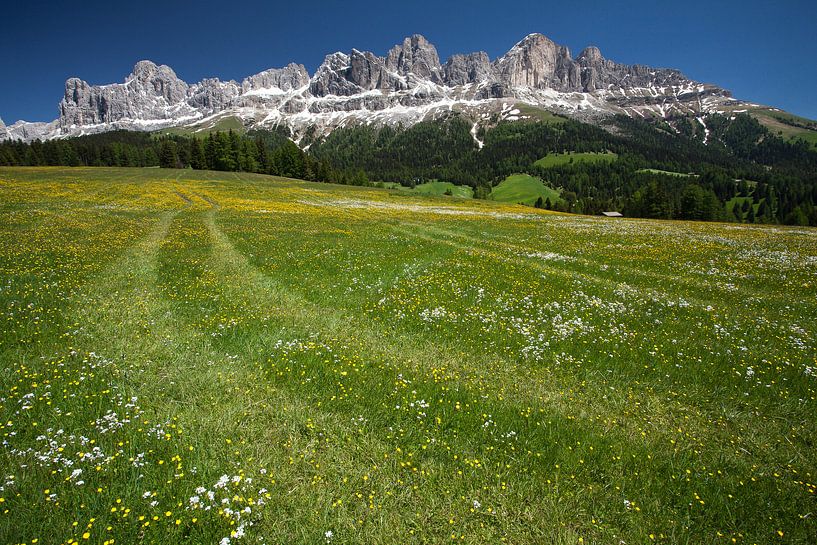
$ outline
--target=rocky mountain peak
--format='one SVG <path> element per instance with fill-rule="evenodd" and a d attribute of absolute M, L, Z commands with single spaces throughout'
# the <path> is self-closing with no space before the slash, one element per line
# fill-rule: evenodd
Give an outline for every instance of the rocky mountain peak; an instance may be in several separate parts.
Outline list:
<path fill-rule="evenodd" d="M 422 35 L 416 34 L 404 39 L 402 43 L 394 46 L 387 55 L 385 63 L 386 68 L 403 76 L 413 75 L 422 79 L 428 79 L 437 83 L 441 82 L 440 72 L 441 68 L 438 54 L 436 48 Z"/>
<path fill-rule="evenodd" d="M 481 51 L 466 55 L 456 54 L 450 57 L 442 68 L 444 81 L 449 85 L 454 86 L 487 81 L 493 78 L 490 60 L 486 52 Z"/>
<path fill-rule="evenodd" d="M 578 85 L 578 72 L 571 59 L 569 49 L 564 46 L 560 46 L 542 34 L 534 33 L 529 35 L 519 42 L 504 55 L 495 61 L 494 68 L 501 81 L 513 87 L 528 87 L 536 89 L 552 88 L 559 90 L 565 90 Z"/>
<path fill-rule="evenodd" d="M 282 91 L 288 91 L 301 88 L 308 85 L 310 77 L 304 65 L 302 64 L 290 63 L 286 66 L 278 69 L 269 69 L 244 79 L 241 85 L 243 92 L 262 89 L 279 89 Z"/>
<path fill-rule="evenodd" d="M 556 43 L 546 36 L 540 33 L 533 33 L 528 35 L 516 44 L 509 52 L 508 54 L 522 52 L 529 54 L 551 54 L 557 56 L 570 57 L 569 49 L 565 46 L 561 46 Z"/>
<path fill-rule="evenodd" d="M 310 93 L 316 96 L 337 95 L 341 96 L 355 93 L 354 89 L 350 88 L 349 82 L 346 77 L 346 73 L 350 66 L 350 56 L 341 52 L 335 52 L 325 56 L 323 63 L 319 66 L 315 74 L 310 81 Z"/>
<path fill-rule="evenodd" d="M 576 60 L 583 64 L 597 64 L 605 60 L 600 51 L 598 47 L 592 46 L 588 46 L 580 53 Z"/>
<path fill-rule="evenodd" d="M 147 79 L 153 75 L 160 68 L 157 64 L 149 60 L 141 60 L 136 63 L 131 73 L 132 79 Z"/>
<path fill-rule="evenodd" d="M 78 93 L 81 93 L 83 89 L 89 88 L 89 84 L 83 80 L 73 77 L 66 80 L 65 85 L 65 98 L 69 100 L 74 100 Z"/>
<path fill-rule="evenodd" d="M 1 117 L 0 120 L 0 128 L 5 128 L 6 125 L 5 124 L 2 119 Z"/>
<path fill-rule="evenodd" d="M 479 119 L 487 112 L 505 111 L 506 102 L 520 101 L 568 115 L 594 119 L 617 113 L 642 116 L 667 116 L 679 112 L 717 111 L 718 106 L 731 97 L 726 90 L 689 80 L 676 70 L 620 64 L 603 57 L 597 47 L 587 47 L 573 60 L 567 47 L 558 45 L 542 34 L 532 33 L 515 44 L 506 54 L 491 62 L 486 52 L 453 55 L 441 66 L 437 49 L 421 34 L 410 35 L 383 56 L 357 49 L 329 54 L 311 78 L 304 65 L 291 63 L 282 68 L 272 68 L 246 78 L 240 83 L 210 78 L 188 86 L 170 67 L 145 60 L 138 62 L 123 83 L 91 85 L 79 78 L 67 79 L 57 121 L 50 123 L 16 123 L 8 128 L 0 124 L 0 138 L 20 138 L 28 140 L 118 129 L 148 130 L 213 122 L 214 117 L 238 116 L 246 126 L 272 127 L 284 123 L 296 134 L 316 128 L 325 133 L 350 121 L 372 123 L 414 123 L 442 112 L 460 111 Z"/>
<path fill-rule="evenodd" d="M 151 61 L 147 60 L 142 60 L 135 65 L 132 73 L 126 80 L 126 84 L 133 82 L 139 87 L 161 96 L 170 103 L 182 102 L 186 97 L 188 87 L 187 83 L 179 79 L 173 69 L 166 65 L 158 65 Z"/>
<path fill-rule="evenodd" d="M 170 81 L 181 81 L 176 74 L 173 69 L 166 65 L 159 65 L 149 60 L 143 60 L 136 63 L 131 74 L 125 81 L 134 81 L 146 82 L 158 79 Z"/>

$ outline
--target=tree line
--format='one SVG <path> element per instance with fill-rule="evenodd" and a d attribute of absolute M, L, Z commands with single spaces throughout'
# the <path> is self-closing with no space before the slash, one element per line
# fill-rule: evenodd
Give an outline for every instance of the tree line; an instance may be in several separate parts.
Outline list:
<path fill-rule="evenodd" d="M 301 141 L 306 151 L 293 142 L 287 129 L 215 132 L 202 137 L 120 131 L 29 144 L 7 141 L 0 143 L 0 165 L 145 166 L 255 172 L 316 181 L 363 185 L 379 182 L 395 182 L 411 186 L 431 180 L 443 180 L 473 187 L 478 198 L 488 196 L 492 187 L 511 174 L 521 172 L 540 177 L 547 185 L 562 189 L 562 199 L 549 207 L 569 211 L 593 214 L 606 210 L 619 210 L 630 216 L 644 217 L 739 221 L 817 225 L 817 153 L 803 142 L 788 142 L 774 135 L 745 113 L 731 118 L 716 115 L 707 117 L 708 141 L 704 145 L 699 129 L 686 118 L 654 123 L 618 115 L 601 127 L 564 119 L 554 122 L 502 122 L 471 135 L 471 123 L 455 114 L 445 119 L 423 122 L 410 126 L 355 126 L 337 129 L 324 138 L 308 133 Z M 616 152 L 618 160 L 607 162 L 577 162 L 545 168 L 534 163 L 551 152 Z M 670 176 L 656 169 L 682 174 Z M 739 200 L 740 206 L 726 206 Z"/>

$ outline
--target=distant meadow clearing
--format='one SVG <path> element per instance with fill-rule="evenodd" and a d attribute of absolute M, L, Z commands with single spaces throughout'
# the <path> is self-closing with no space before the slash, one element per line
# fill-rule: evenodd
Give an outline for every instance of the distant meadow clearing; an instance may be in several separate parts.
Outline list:
<path fill-rule="evenodd" d="M 287 544 L 369 543 L 746 544 L 817 543 L 817 229 L 599 218 L 551 213 L 523 206 L 295 181 L 254 175 L 148 169 L 0 168 L 0 373 L 0 544 L 244 543 Z"/>

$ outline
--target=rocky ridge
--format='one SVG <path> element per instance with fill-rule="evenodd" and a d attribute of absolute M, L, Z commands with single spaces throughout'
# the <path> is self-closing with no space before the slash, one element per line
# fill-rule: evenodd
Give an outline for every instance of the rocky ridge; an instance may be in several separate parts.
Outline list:
<path fill-rule="evenodd" d="M 208 78 L 192 85 L 182 81 L 170 67 L 140 60 L 123 83 L 93 86 L 78 78 L 67 79 L 58 119 L 50 123 L 16 123 L 10 126 L 0 125 L 0 137 L 26 140 L 56 138 L 118 129 L 153 130 L 176 126 L 205 127 L 227 116 L 238 116 L 247 127 L 288 126 L 296 139 L 308 129 L 325 133 L 348 123 L 412 123 L 458 111 L 478 124 L 489 118 L 519 118 L 508 105 L 523 103 L 591 121 L 618 113 L 639 116 L 666 117 L 676 113 L 702 115 L 734 102 L 727 90 L 687 79 L 678 70 L 619 64 L 603 57 L 598 48 L 589 46 L 573 59 L 568 48 L 555 43 L 541 34 L 531 34 L 512 47 L 507 53 L 492 62 L 485 52 L 454 55 L 441 64 L 436 48 L 421 35 L 409 36 L 382 56 L 359 50 L 329 54 L 311 77 L 304 65 L 291 63 L 285 67 L 267 70 L 238 82 Z"/>

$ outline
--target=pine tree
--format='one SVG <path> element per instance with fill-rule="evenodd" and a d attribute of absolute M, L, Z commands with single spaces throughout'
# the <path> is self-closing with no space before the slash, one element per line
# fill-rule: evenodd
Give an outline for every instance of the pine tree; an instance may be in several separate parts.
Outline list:
<path fill-rule="evenodd" d="M 765 216 L 767 212 L 767 209 L 766 200 L 764 199 L 760 201 L 757 212 L 757 217 L 761 218 Z"/>
<path fill-rule="evenodd" d="M 262 138 L 259 135 L 255 140 L 256 150 L 258 165 L 258 170 L 263 173 L 270 173 L 270 162 L 269 157 L 266 146 Z"/>
<path fill-rule="evenodd" d="M 244 164 L 245 158 L 243 155 L 243 151 L 239 134 L 231 129 L 228 133 L 229 147 L 229 164 L 233 167 L 225 170 L 242 170 L 242 165 Z"/>
<path fill-rule="evenodd" d="M 163 168 L 178 168 L 178 158 L 176 146 L 176 143 L 168 139 L 164 139 L 161 144 L 159 158 L 159 166 Z"/>
<path fill-rule="evenodd" d="M 195 137 L 190 139 L 190 164 L 193 169 L 202 170 L 207 168 L 207 162 L 204 145 L 201 139 Z"/>

